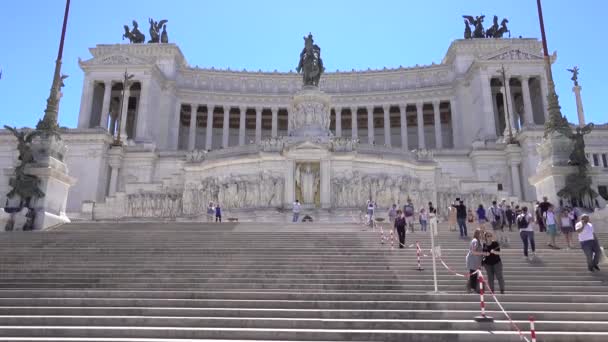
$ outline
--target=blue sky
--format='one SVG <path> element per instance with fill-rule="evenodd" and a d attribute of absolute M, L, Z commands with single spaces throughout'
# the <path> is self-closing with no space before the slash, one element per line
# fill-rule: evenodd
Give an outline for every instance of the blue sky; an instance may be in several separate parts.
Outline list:
<path fill-rule="evenodd" d="M 147 18 L 168 19 L 167 28 L 171 42 L 177 43 L 191 66 L 272 71 L 288 71 L 296 67 L 304 35 L 311 31 L 322 50 L 325 65 L 328 71 L 421 65 L 440 62 L 452 40 L 462 37 L 463 27 L 462 14 L 508 17 L 512 36 L 541 38 L 535 0 L 480 1 L 426 0 L 377 0 L 373 1 L 341 0 L 324 1 L 260 0 L 197 0 L 103 0 L 72 0 L 64 53 L 63 73 L 68 74 L 60 109 L 60 125 L 71 127 L 76 125 L 80 104 L 83 75 L 77 64 L 77 58 L 90 59 L 88 48 L 99 44 L 122 43 L 122 26 L 136 19 L 147 35 Z M 56 57 L 65 0 L 2 0 L 0 19 L 4 27 L 0 64 L 3 74 L 0 83 L 0 125 L 34 126 L 43 113 L 50 86 Z M 558 59 L 553 68 L 563 113 L 572 121 L 576 121 L 576 109 L 568 68 L 577 65 L 581 68 L 579 80 L 583 88 L 582 94 L 587 121 L 608 122 L 608 111 L 602 103 L 608 72 L 604 60 L 608 54 L 605 25 L 608 2 L 601 0 L 544 0 L 543 7 L 549 50 L 558 52 Z"/>

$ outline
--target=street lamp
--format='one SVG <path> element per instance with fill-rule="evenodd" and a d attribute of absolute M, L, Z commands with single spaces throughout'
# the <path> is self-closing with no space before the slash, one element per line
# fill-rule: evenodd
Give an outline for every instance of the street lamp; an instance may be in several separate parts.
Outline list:
<path fill-rule="evenodd" d="M 134 76 L 133 74 L 129 74 L 126 68 L 123 79 L 123 87 L 121 96 L 120 109 L 118 119 L 117 131 L 117 135 L 113 143 L 114 146 L 122 146 L 121 137 L 121 131 L 123 111 L 126 89 L 130 86 L 132 82 L 130 81 Z"/>
<path fill-rule="evenodd" d="M 501 69 L 496 70 L 501 74 L 504 92 L 503 101 L 504 102 L 506 126 L 508 133 L 507 137 L 505 137 L 505 141 L 508 144 L 512 144 L 516 142 L 513 134 L 512 129 L 511 118 L 509 108 L 509 92 L 507 92 L 508 80 L 507 81 L 504 65 L 501 65 Z"/>

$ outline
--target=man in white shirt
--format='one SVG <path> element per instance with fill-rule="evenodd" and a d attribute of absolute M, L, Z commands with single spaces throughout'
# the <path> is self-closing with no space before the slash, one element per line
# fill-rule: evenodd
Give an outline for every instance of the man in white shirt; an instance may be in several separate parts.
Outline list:
<path fill-rule="evenodd" d="M 292 222 L 298 222 L 301 209 L 301 205 L 298 199 L 293 204 L 293 210 L 292 208 L 293 215 Z"/>
<path fill-rule="evenodd" d="M 580 221 L 575 225 L 575 230 L 578 234 L 578 238 L 582 249 L 586 257 L 589 271 L 594 272 L 595 270 L 599 271 L 600 269 L 598 266 L 600 260 L 601 252 L 598 240 L 595 237 L 593 225 L 589 221 L 589 217 L 587 214 L 583 214 Z"/>

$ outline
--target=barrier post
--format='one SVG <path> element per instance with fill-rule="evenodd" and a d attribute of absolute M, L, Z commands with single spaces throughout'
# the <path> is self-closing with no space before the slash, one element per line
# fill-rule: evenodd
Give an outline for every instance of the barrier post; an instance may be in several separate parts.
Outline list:
<path fill-rule="evenodd" d="M 530 324 L 530 328 L 531 342 L 536 342 L 535 322 L 535 318 L 532 316 L 529 317 Z"/>
<path fill-rule="evenodd" d="M 480 270 L 477 270 L 478 275 L 479 289 L 480 299 L 480 303 L 481 315 L 475 317 L 475 321 L 480 322 L 492 322 L 494 321 L 493 317 L 485 315 L 485 311 L 484 290 L 484 282 L 482 274 Z"/>
<path fill-rule="evenodd" d="M 379 229 L 381 237 L 381 244 L 384 244 L 385 242 L 385 238 L 383 228 L 381 224 L 379 224 Z"/>
<path fill-rule="evenodd" d="M 417 256 L 417 262 L 418 266 L 417 269 L 418 271 L 422 271 L 424 270 L 421 265 L 421 247 L 420 249 L 419 241 L 416 241 L 416 246 L 417 252 L 416 250 Z"/>
<path fill-rule="evenodd" d="M 436 262 L 436 257 L 435 253 L 436 253 L 435 249 L 434 236 L 434 232 L 432 227 L 430 230 L 429 228 L 431 240 L 432 264 L 433 273 L 434 291 L 436 294 L 438 291 L 438 283 L 437 279 Z"/>

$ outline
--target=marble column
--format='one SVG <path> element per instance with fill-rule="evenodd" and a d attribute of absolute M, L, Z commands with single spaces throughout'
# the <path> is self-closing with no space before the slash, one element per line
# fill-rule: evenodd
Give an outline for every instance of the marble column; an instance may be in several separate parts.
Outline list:
<path fill-rule="evenodd" d="M 194 150 L 196 147 L 196 137 L 197 119 L 197 115 L 198 105 L 190 105 L 190 121 L 188 139 L 188 150 Z"/>
<path fill-rule="evenodd" d="M 285 176 L 284 203 L 284 208 L 288 209 L 292 209 L 292 204 L 295 200 L 295 184 L 294 180 L 295 174 L 295 160 L 286 160 Z"/>
<path fill-rule="evenodd" d="M 109 195 L 110 196 L 114 196 L 117 190 L 118 177 L 118 173 L 119 169 L 116 167 L 111 166 L 110 169 L 111 174 L 110 175 Z"/>
<path fill-rule="evenodd" d="M 374 116 L 374 107 L 367 107 L 366 112 L 367 110 L 367 123 L 368 129 L 367 127 L 368 135 L 368 143 L 371 144 L 375 144 L 375 132 L 373 116 Z"/>
<path fill-rule="evenodd" d="M 521 186 L 519 171 L 519 164 L 513 163 L 511 165 L 511 175 L 512 179 L 513 195 L 515 196 L 519 199 L 522 199 Z"/>
<path fill-rule="evenodd" d="M 357 114 L 357 107 L 352 107 L 351 110 L 351 122 L 352 134 L 352 138 L 353 140 L 358 139 L 358 133 Z"/>
<path fill-rule="evenodd" d="M 212 149 L 213 135 L 213 124 L 214 110 L 215 106 L 212 104 L 207 104 L 207 116 L 206 135 L 205 149 L 210 150 Z"/>
<path fill-rule="evenodd" d="M 137 104 L 136 115 L 136 120 L 135 124 L 136 126 L 134 135 L 138 141 L 150 140 L 150 136 L 148 126 L 151 123 L 148 117 L 148 105 L 150 102 L 149 97 L 151 82 L 151 80 L 148 79 L 140 81 L 141 89 L 139 97 Z"/>
<path fill-rule="evenodd" d="M 176 105 L 175 114 L 173 122 L 173 127 L 171 127 L 171 131 L 173 132 L 172 139 L 172 146 L 174 150 L 178 150 L 179 148 L 180 133 L 181 121 L 181 111 L 182 103 L 178 100 L 180 99 L 176 99 Z"/>
<path fill-rule="evenodd" d="M 462 146 L 463 144 L 462 142 L 463 136 L 456 133 L 463 130 L 456 127 L 456 121 L 461 122 L 460 116 L 457 110 L 457 103 L 455 98 L 450 98 L 449 103 L 450 101 L 450 119 L 452 134 L 452 147 L 456 148 Z M 460 140 L 455 140 L 459 137 Z"/>
<path fill-rule="evenodd" d="M 329 159 L 325 159 L 320 161 L 320 199 L 322 209 L 327 209 L 331 208 L 331 167 Z"/>
<path fill-rule="evenodd" d="M 100 123 L 100 127 L 101 127 L 106 130 L 108 129 L 108 122 L 111 100 L 112 81 L 105 81 L 104 85 L 105 85 L 103 101 L 101 116 Z"/>
<path fill-rule="evenodd" d="M 545 120 L 545 122 L 548 121 L 548 102 L 547 95 L 548 97 L 547 82 L 545 76 L 541 76 L 540 81 L 540 86 L 542 101 L 543 108 L 542 108 Z"/>
<path fill-rule="evenodd" d="M 507 77 L 506 84 L 506 101 L 507 107 L 505 107 L 505 123 L 510 125 L 511 130 L 512 134 L 516 133 L 514 121 L 515 114 L 514 116 L 515 111 L 511 89 L 510 82 L 511 77 Z M 508 133 L 508 127 L 506 127 L 505 133 Z M 507 117 L 507 112 L 508 114 L 509 117 Z"/>
<path fill-rule="evenodd" d="M 239 146 L 241 146 L 245 145 L 245 141 L 246 123 L 246 115 L 247 107 L 239 107 L 240 112 L 239 121 Z"/>
<path fill-rule="evenodd" d="M 124 101 L 125 102 L 121 103 L 122 108 L 122 112 L 120 120 L 120 133 L 121 139 L 123 142 L 127 140 L 127 136 L 126 127 L 128 111 L 128 106 L 130 95 L 130 88 L 126 88 L 124 96 Z"/>
<path fill-rule="evenodd" d="M 408 137 L 406 113 L 406 105 L 400 105 L 399 107 L 400 115 L 400 119 L 401 141 L 401 145 L 403 150 L 407 151 L 409 150 L 408 145 Z"/>
<path fill-rule="evenodd" d="M 225 148 L 229 147 L 229 124 L 230 110 L 230 106 L 224 106 L 223 109 L 223 120 L 222 141 L 222 147 Z"/>
<path fill-rule="evenodd" d="M 440 102 L 439 100 L 435 100 L 434 102 L 433 100 L 434 119 L 435 141 L 435 148 L 438 149 L 442 149 L 443 147 L 442 131 L 440 113 Z"/>
<path fill-rule="evenodd" d="M 488 115 L 496 105 L 496 98 L 493 96 L 491 83 L 493 76 L 485 74 L 481 76 L 481 88 L 483 96 L 483 107 L 481 112 L 485 119 L 485 123 L 479 123 L 479 128 L 483 127 L 485 131 L 481 138 L 494 139 L 503 132 L 497 132 L 499 126 L 498 123 L 498 110 L 494 111 L 495 115 Z M 462 126 L 461 120 L 457 121 L 452 118 L 452 128 L 457 125 Z M 453 139 L 456 146 L 456 138 L 463 138 L 454 134 Z M 451 101 L 451 109 L 453 114 L 454 110 L 453 101 Z M 465 132 L 464 128 L 459 127 L 459 132 Z"/>
<path fill-rule="evenodd" d="M 94 81 L 85 78 L 83 86 L 83 90 L 81 98 L 81 105 L 78 123 L 78 128 L 90 128 L 91 114 L 92 111 L 93 97 Z"/>
<path fill-rule="evenodd" d="M 385 146 L 390 147 L 391 147 L 392 143 L 391 142 L 391 135 L 390 114 L 390 105 L 385 105 L 381 108 L 383 108 L 384 128 L 384 138 L 385 136 L 384 142 Z"/>
<path fill-rule="evenodd" d="M 534 123 L 533 118 L 533 112 L 530 93 L 529 86 L 529 77 L 526 76 L 521 79 L 522 86 L 522 90 L 524 105 L 524 122 L 526 125 L 530 125 Z"/>
<path fill-rule="evenodd" d="M 271 134 L 272 137 L 275 138 L 278 136 L 278 108 L 276 107 L 272 107 L 271 110 L 272 115 Z"/>
<path fill-rule="evenodd" d="M 424 131 L 423 110 L 423 102 L 418 102 L 416 103 L 417 115 L 417 121 L 418 149 L 422 149 L 426 148 L 425 143 Z"/>
<path fill-rule="evenodd" d="M 341 118 L 341 114 L 342 108 L 340 107 L 335 107 L 335 136 L 337 137 L 341 137 L 342 135 Z"/>
<path fill-rule="evenodd" d="M 258 144 L 261 142 L 262 130 L 262 114 L 263 108 L 259 107 L 256 107 L 255 110 L 256 114 L 255 121 L 255 143 Z"/>
<path fill-rule="evenodd" d="M 572 89 L 575 95 L 576 102 L 577 108 L 577 112 L 579 124 L 579 127 L 584 127 L 585 125 L 586 120 L 585 119 L 583 106 L 581 94 L 582 87 L 580 87 L 577 83 Z"/>

